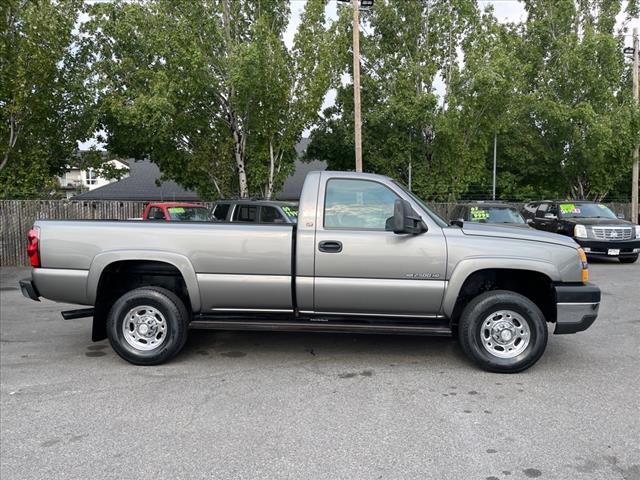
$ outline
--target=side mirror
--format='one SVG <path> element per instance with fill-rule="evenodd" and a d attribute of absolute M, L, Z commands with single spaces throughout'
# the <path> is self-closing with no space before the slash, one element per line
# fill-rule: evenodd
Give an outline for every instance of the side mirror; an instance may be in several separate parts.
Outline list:
<path fill-rule="evenodd" d="M 533 219 L 529 218 L 526 219 L 526 224 L 531 226 L 531 225 L 535 224 L 534 223 Z"/>
<path fill-rule="evenodd" d="M 425 231 L 426 229 L 421 219 L 411 206 L 409 202 L 401 199 L 396 199 L 394 207 L 393 226 L 393 232 L 396 234 L 419 234 Z"/>
<path fill-rule="evenodd" d="M 622 213 L 618 213 L 617 216 L 618 219 L 625 219 L 625 215 Z"/>
<path fill-rule="evenodd" d="M 546 213 L 544 216 L 545 219 L 552 220 L 557 220 L 558 218 L 555 214 L 551 213 Z"/>

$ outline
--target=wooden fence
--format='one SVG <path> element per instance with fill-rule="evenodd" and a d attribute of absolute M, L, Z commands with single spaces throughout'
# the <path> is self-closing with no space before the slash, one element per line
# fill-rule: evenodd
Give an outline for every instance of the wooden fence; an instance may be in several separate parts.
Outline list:
<path fill-rule="evenodd" d="M 120 201 L 85 201 L 47 200 L 0 200 L 0 266 L 25 266 L 29 263 L 26 253 L 26 239 L 28 231 L 37 219 L 99 219 L 103 220 L 137 218 L 141 217 L 146 202 Z M 455 203 L 430 203 L 431 208 L 445 218 L 449 218 Z M 616 213 L 622 213 L 628 219 L 630 215 L 630 204 L 626 203 L 607 204 Z"/>

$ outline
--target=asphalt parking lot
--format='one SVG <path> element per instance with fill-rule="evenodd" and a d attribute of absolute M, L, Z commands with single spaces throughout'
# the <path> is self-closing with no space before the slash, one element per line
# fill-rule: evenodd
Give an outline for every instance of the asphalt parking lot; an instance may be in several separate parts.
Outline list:
<path fill-rule="evenodd" d="M 576 335 L 551 336 L 545 355 L 532 369 L 517 375 L 490 374 L 476 369 L 465 357 L 455 341 L 445 338 L 334 334 L 193 332 L 183 352 L 167 365 L 140 368 L 123 362 L 106 342 L 90 342 L 90 319 L 63 321 L 59 313 L 66 306 L 47 301 L 37 303 L 23 298 L 15 282 L 29 274 L 26 269 L 1 269 L 0 371 L 1 479 L 191 478 L 434 479 L 640 479 L 640 263 L 597 262 L 591 264 L 591 279 L 604 290 L 599 319 L 590 330 Z"/>

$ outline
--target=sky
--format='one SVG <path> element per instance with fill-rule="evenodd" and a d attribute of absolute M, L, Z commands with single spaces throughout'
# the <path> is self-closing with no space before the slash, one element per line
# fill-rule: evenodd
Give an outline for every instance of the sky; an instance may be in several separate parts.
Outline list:
<path fill-rule="evenodd" d="M 526 14 L 523 3 L 518 0 L 477 0 L 482 8 L 493 5 L 494 15 L 499 21 L 504 23 L 511 22 L 520 22 L 525 20 Z M 300 23 L 300 18 L 305 6 L 307 0 L 291 0 L 291 18 L 287 29 L 284 36 L 284 41 L 287 47 L 291 48 L 294 36 Z M 327 5 L 325 15 L 328 22 L 337 19 L 337 5 L 339 3 L 335 0 L 330 0 Z M 636 18 L 631 20 L 628 25 L 628 31 L 625 40 L 625 46 L 631 46 L 632 42 L 631 35 L 633 27 L 640 28 L 640 18 Z M 335 89 L 327 93 L 324 100 L 322 109 L 326 108 L 334 103 L 336 94 Z M 100 149 L 104 147 L 96 143 L 95 138 L 85 142 L 79 142 L 79 149 L 85 149 L 95 146 Z M 444 84 L 442 80 L 436 79 L 434 86 L 435 91 L 441 98 L 444 91 Z M 618 26 L 619 28 L 624 20 L 624 13 L 618 17 Z M 306 137 L 309 132 L 307 131 L 302 134 Z"/>

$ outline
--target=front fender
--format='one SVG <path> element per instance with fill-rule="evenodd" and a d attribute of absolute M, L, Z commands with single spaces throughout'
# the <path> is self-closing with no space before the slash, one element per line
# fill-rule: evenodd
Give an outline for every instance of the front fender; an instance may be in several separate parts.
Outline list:
<path fill-rule="evenodd" d="M 201 308 L 201 300 L 199 287 L 195 271 L 191 263 L 187 257 L 180 254 L 162 251 L 146 250 L 118 250 L 104 252 L 95 256 L 91 264 L 87 281 L 87 297 L 90 304 L 95 304 L 99 282 L 104 269 L 109 265 L 115 262 L 130 260 L 145 260 L 162 262 L 170 264 L 177 268 L 180 272 L 185 282 L 189 295 L 192 311 L 198 313 Z"/>
<path fill-rule="evenodd" d="M 497 269 L 524 270 L 537 272 L 545 275 L 553 281 L 560 281 L 561 277 L 560 273 L 556 265 L 549 261 L 524 257 L 507 257 L 478 256 L 464 259 L 457 263 L 450 277 L 442 305 L 442 311 L 446 316 L 451 317 L 459 294 L 466 279 L 472 274 L 480 270 Z"/>

